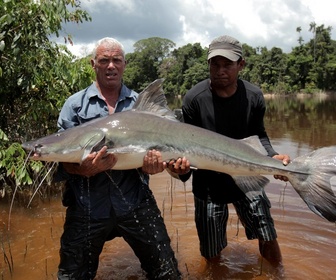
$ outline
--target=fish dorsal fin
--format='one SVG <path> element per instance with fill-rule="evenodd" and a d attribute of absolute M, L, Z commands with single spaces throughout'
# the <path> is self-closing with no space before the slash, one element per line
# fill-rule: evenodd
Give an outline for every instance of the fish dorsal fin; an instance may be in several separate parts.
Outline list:
<path fill-rule="evenodd" d="M 251 136 L 240 140 L 238 140 L 246 144 L 251 147 L 255 150 L 262 154 L 267 156 L 268 154 L 266 150 L 263 145 L 262 145 L 258 136 L 254 135 L 255 136 Z"/>
<path fill-rule="evenodd" d="M 139 95 L 137 100 L 133 107 L 133 110 L 143 111 L 161 116 L 169 119 L 176 120 L 175 115 L 168 106 L 166 98 L 162 86 L 164 79 L 157 79 L 146 87 Z"/>

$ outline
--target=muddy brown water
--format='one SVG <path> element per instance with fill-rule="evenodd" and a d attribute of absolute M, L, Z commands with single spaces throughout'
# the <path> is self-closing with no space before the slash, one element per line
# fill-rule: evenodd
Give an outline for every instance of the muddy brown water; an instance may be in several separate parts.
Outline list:
<path fill-rule="evenodd" d="M 336 225 L 325 220 L 312 213 L 290 185 L 270 177 L 271 183 L 265 188 L 272 204 L 272 212 L 283 257 L 284 273 L 281 277 L 260 257 L 256 240 L 250 241 L 246 239 L 243 227 L 239 223 L 234 210 L 230 205 L 230 215 L 228 227 L 228 247 L 222 251 L 220 261 L 210 265 L 200 256 L 197 236 L 194 221 L 194 208 L 190 180 L 185 184 L 171 178 L 167 173 L 163 173 L 151 177 L 150 184 L 162 213 L 184 279 L 335 279 L 336 267 Z M 61 197 L 57 196 L 32 208 L 14 207 L 11 216 L 10 231 L 7 232 L 9 203 L 0 203 L 0 279 L 24 280 L 49 279 L 56 279 L 57 267 L 59 261 L 58 250 L 65 214 L 65 208 L 61 206 Z M 281 108 L 266 117 L 266 122 L 273 145 L 277 151 L 289 153 L 293 158 L 319 147 L 329 145 L 336 145 L 336 118 L 334 108 L 327 116 L 311 115 L 313 110 L 309 108 L 309 116 L 306 109 L 302 120 L 295 121 L 298 111 L 285 111 L 285 120 L 278 111 L 283 110 L 283 103 L 279 102 Z M 123 239 L 119 238 L 106 243 L 100 258 L 100 265 L 96 279 L 146 279 L 135 256 Z M 321 123 L 315 123 L 319 118 Z"/>

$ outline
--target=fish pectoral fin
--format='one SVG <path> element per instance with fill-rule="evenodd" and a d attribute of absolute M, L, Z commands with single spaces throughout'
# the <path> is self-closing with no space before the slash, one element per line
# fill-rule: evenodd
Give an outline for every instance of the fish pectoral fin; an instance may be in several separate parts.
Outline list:
<path fill-rule="evenodd" d="M 105 134 L 103 131 L 99 130 L 98 131 L 94 131 L 94 133 L 86 143 L 85 143 L 83 155 L 81 161 L 82 162 L 88 155 L 94 151 L 98 151 L 104 146 L 105 142 Z"/>
<path fill-rule="evenodd" d="M 253 200 L 253 198 L 259 195 L 261 195 L 263 188 L 269 183 L 269 179 L 263 176 L 232 176 L 232 177 L 237 185 L 246 195 L 249 199 Z"/>

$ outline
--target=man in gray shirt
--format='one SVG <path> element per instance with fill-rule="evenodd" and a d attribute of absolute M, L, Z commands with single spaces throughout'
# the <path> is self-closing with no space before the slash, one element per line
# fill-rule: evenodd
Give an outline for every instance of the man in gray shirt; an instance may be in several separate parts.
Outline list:
<path fill-rule="evenodd" d="M 147 273 L 148 279 L 180 279 L 181 275 L 178 269 L 177 262 L 170 244 L 170 239 L 154 197 L 149 187 L 149 174 L 154 174 L 163 171 L 168 165 L 162 161 L 159 151 L 149 151 L 144 160 L 143 168 L 128 170 L 110 170 L 117 161 L 113 155 L 106 152 L 107 147 L 103 147 L 99 152 L 89 154 L 82 164 L 64 163 L 60 164 L 58 175 L 66 180 L 66 187 L 63 199 L 63 203 L 67 208 L 63 234 L 61 238 L 60 259 L 58 279 L 76 279 L 81 280 L 94 279 L 98 267 L 99 257 L 105 242 L 119 236 L 124 238 L 141 262 L 141 266 Z M 128 89 L 121 81 L 126 64 L 123 46 L 113 38 L 104 38 L 98 42 L 94 50 L 91 63 L 96 75 L 96 81 L 87 88 L 69 97 L 62 108 L 58 121 L 58 125 L 61 131 L 107 115 L 131 109 L 137 98 L 138 94 L 132 90 Z"/>

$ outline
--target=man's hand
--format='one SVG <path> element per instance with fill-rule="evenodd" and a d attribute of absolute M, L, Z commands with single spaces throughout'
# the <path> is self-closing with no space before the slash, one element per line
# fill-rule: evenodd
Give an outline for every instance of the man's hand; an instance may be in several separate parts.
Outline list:
<path fill-rule="evenodd" d="M 144 158 L 143 164 L 142 171 L 148 174 L 156 174 L 161 172 L 166 169 L 172 176 L 177 177 L 179 177 L 176 175 L 180 175 L 188 173 L 190 170 L 190 165 L 189 161 L 185 158 L 179 158 L 176 160 L 170 160 L 169 163 L 164 162 L 162 158 L 161 152 L 154 150 L 150 150 L 146 155 Z"/>
<path fill-rule="evenodd" d="M 160 152 L 155 150 L 152 150 L 148 151 L 144 158 L 143 162 L 142 171 L 145 173 L 153 175 L 161 172 L 167 167 L 167 163 L 162 160 L 162 156 Z"/>
<path fill-rule="evenodd" d="M 284 155 L 277 155 L 273 156 L 274 159 L 281 160 L 283 164 L 284 165 L 288 165 L 290 161 L 290 157 L 288 155 L 282 154 Z M 285 176 L 279 175 L 274 175 L 274 178 L 277 179 L 287 182 L 288 180 L 289 179 Z"/>
<path fill-rule="evenodd" d="M 83 176 L 90 177 L 95 175 L 101 172 L 111 169 L 116 164 L 117 160 L 113 154 L 108 154 L 106 145 L 100 151 L 89 154 L 83 161 L 80 165 L 75 163 L 62 163 L 65 171 L 71 174 L 75 174 Z"/>
<path fill-rule="evenodd" d="M 190 163 L 184 156 L 183 158 L 179 158 L 176 160 L 172 160 L 168 163 L 167 170 L 169 170 L 169 171 L 178 175 L 182 175 L 188 173 L 190 170 Z"/>

